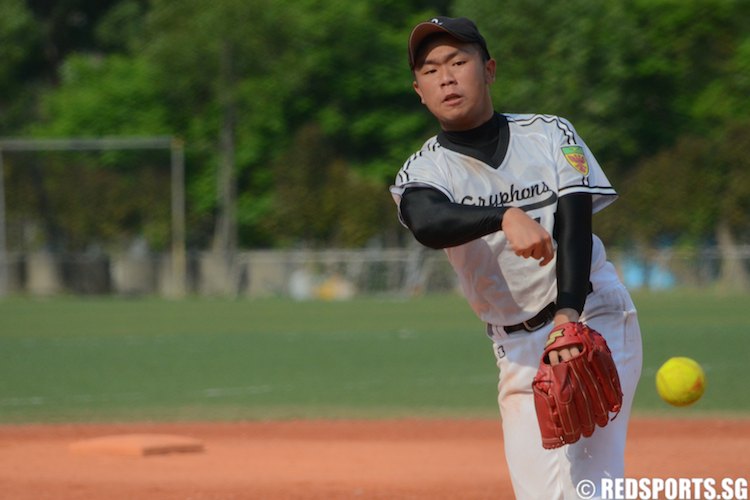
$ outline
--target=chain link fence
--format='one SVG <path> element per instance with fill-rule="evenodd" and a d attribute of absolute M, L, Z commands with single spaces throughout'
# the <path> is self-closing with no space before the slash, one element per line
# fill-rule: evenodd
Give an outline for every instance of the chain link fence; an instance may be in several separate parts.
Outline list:
<path fill-rule="evenodd" d="M 415 246 L 401 249 L 246 251 L 229 258 L 206 252 L 189 253 L 187 260 L 187 292 L 199 296 L 262 297 L 290 297 L 300 300 L 315 299 L 336 300 L 361 295 L 414 295 L 458 291 L 457 279 L 443 252 Z M 111 255 L 100 252 L 56 254 L 45 252 L 11 253 L 3 264 L 6 273 L 9 295 L 47 296 L 60 294 L 168 296 L 172 268 L 170 253 L 130 253 Z M 720 288 L 739 291 L 750 291 L 750 245 L 723 251 L 717 247 L 694 249 L 613 249 L 608 254 L 629 289 L 664 290 L 678 288 Z"/>

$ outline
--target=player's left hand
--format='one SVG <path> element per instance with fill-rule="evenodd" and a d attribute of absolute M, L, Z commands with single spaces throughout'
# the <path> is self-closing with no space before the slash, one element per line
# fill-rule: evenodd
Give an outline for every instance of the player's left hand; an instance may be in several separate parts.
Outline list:
<path fill-rule="evenodd" d="M 551 366 L 555 366 L 561 362 L 565 362 L 570 360 L 580 355 L 580 346 L 575 346 L 571 348 L 566 348 L 558 350 L 554 350 L 550 351 L 549 356 L 549 362 Z"/>
<path fill-rule="evenodd" d="M 553 366 L 563 362 L 567 361 L 581 354 L 582 345 L 576 345 L 571 347 L 565 347 L 558 349 L 551 349 L 548 354 L 550 365 Z M 566 323 L 577 322 L 581 316 L 575 309 L 569 308 L 563 308 L 556 312 L 553 322 L 554 326 L 553 330 Z"/>

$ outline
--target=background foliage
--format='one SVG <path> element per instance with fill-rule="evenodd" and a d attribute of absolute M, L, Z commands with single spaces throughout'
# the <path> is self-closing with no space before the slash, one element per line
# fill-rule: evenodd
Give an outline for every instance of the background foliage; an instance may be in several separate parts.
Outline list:
<path fill-rule="evenodd" d="M 189 244 L 197 249 L 215 245 L 250 247 L 399 245 L 405 241 L 386 188 L 406 157 L 437 130 L 413 93 L 404 49 L 411 26 L 436 14 L 463 15 L 476 19 L 498 61 L 499 77 L 493 91 L 498 111 L 558 114 L 572 120 L 624 198 L 596 220 L 603 238 L 620 243 L 672 243 L 691 245 L 714 241 L 730 245 L 750 240 L 748 145 L 750 141 L 750 2 L 739 0 L 619 0 L 615 1 L 471 0 L 244 1 L 62 0 L 50 4 L 33 0 L 0 0 L 0 136 L 42 137 L 133 135 L 176 135 L 187 143 Z M 37 244 L 79 246 L 114 237 L 73 204 L 56 207 L 56 231 L 44 230 Z M 159 195 L 152 189 L 121 190 L 104 195 L 101 204 L 151 206 Z M 64 161 L 95 170 L 120 169 L 143 162 L 135 154 L 114 158 L 72 157 Z M 34 222 L 50 218 L 38 203 L 9 203 L 9 218 Z M 70 171 L 45 169 L 48 190 L 65 190 Z M 158 248 L 166 239 L 167 225 L 147 231 L 148 243 Z M 21 174 L 20 159 L 7 158 L 9 185 Z M 133 225 L 124 224 L 120 240 L 129 238 Z M 136 177 L 134 186 L 149 180 Z"/>

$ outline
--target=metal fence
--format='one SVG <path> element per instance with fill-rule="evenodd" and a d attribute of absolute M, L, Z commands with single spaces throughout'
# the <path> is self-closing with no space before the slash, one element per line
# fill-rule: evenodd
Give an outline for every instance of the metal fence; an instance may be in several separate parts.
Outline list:
<path fill-rule="evenodd" d="M 344 299 L 359 295 L 414 295 L 458 290 L 456 277 L 443 252 L 416 246 L 402 249 L 247 251 L 238 253 L 231 259 L 204 252 L 187 253 L 185 289 L 176 294 L 171 255 L 147 253 L 111 255 L 99 252 L 86 254 L 10 253 L 2 265 L 6 276 L 8 295 L 48 296 L 61 294 L 178 296 L 182 295 L 248 297 L 288 296 L 297 299 Z M 750 291 L 750 245 L 722 251 L 715 247 L 696 249 L 614 249 L 608 254 L 626 285 L 632 289 L 661 290 L 675 288 L 698 288 L 717 287 Z"/>

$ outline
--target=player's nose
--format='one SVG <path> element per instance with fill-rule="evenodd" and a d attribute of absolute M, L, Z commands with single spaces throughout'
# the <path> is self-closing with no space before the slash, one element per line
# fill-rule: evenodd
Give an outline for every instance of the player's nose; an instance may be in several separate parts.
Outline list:
<path fill-rule="evenodd" d="M 441 79 L 440 81 L 442 86 L 454 84 L 456 80 L 454 75 L 450 68 L 446 68 L 441 71 Z"/>

